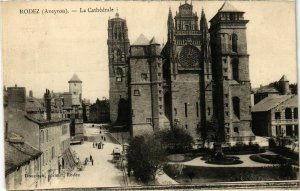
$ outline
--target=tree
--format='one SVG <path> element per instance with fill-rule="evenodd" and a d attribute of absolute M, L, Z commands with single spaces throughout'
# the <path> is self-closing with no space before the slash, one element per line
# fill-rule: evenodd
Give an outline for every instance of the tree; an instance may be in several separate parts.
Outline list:
<path fill-rule="evenodd" d="M 163 168 L 166 163 L 166 153 L 158 137 L 154 135 L 149 135 L 145 136 L 141 136 L 133 137 L 129 142 L 127 157 L 128 163 L 128 171 L 133 170 L 133 175 L 139 180 L 143 182 L 147 182 L 155 180 L 155 177 L 158 171 Z"/>
<path fill-rule="evenodd" d="M 218 122 L 216 118 L 214 117 L 210 118 L 212 119 L 206 121 L 205 124 L 199 125 L 197 129 L 197 134 L 198 132 L 201 135 L 202 143 L 203 148 L 205 145 L 206 140 L 207 142 L 209 147 L 210 141 L 216 141 L 215 138 L 218 131 Z"/>
<path fill-rule="evenodd" d="M 109 104 L 109 100 L 104 97 L 100 100 L 97 98 L 96 102 L 90 106 L 90 122 L 97 123 L 106 123 L 110 122 L 109 115 L 109 110 L 110 106 Z"/>
<path fill-rule="evenodd" d="M 177 151 L 186 151 L 190 149 L 191 149 L 193 142 L 193 137 L 184 129 L 182 127 L 174 126 L 173 129 L 167 129 L 163 130 L 158 133 L 162 143 L 163 144 L 170 150 Z"/>

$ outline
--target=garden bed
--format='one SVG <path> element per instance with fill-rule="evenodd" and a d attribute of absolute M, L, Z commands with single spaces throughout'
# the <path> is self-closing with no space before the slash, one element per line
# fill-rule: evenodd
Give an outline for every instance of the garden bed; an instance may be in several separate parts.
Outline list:
<path fill-rule="evenodd" d="M 171 165 L 167 165 L 163 171 L 176 181 L 182 184 L 195 184 L 200 183 L 219 182 L 223 182 L 246 181 L 264 181 L 287 180 L 295 180 L 298 169 L 294 168 L 289 169 L 289 171 L 282 170 L 283 168 L 279 166 L 263 167 L 234 167 L 236 168 L 228 167 L 209 167 L 187 166 L 181 167 L 181 169 L 176 168 L 176 167 Z"/>
<path fill-rule="evenodd" d="M 206 161 L 204 162 L 209 164 L 224 165 L 229 165 L 240 164 L 244 162 L 240 160 L 239 161 L 239 157 L 231 156 L 225 156 L 221 159 L 218 159 L 214 158 L 210 155 L 206 155 L 204 156 L 200 159 Z"/>
<path fill-rule="evenodd" d="M 286 158 L 279 155 L 275 155 L 259 154 L 255 154 L 257 155 L 252 155 L 251 154 L 250 159 L 256 162 L 270 164 L 283 164 L 288 163 L 296 165 L 298 164 L 296 163 L 291 159 Z"/>

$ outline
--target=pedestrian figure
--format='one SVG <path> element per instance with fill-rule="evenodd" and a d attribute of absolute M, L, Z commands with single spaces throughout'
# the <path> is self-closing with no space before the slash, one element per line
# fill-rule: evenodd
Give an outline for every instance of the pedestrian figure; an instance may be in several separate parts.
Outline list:
<path fill-rule="evenodd" d="M 98 149 L 101 149 L 101 145 L 102 144 L 98 143 Z"/>
<path fill-rule="evenodd" d="M 90 161 L 94 160 L 93 159 L 91 154 L 90 157 Z"/>
<path fill-rule="evenodd" d="M 93 149 L 95 147 L 95 143 L 93 141 Z"/>
<path fill-rule="evenodd" d="M 100 133 L 101 135 L 101 130 Z"/>
<path fill-rule="evenodd" d="M 104 146 L 104 145 L 102 142 L 102 150 Z"/>
<path fill-rule="evenodd" d="M 94 160 L 93 162 L 93 158 L 91 161 L 93 167 Z"/>
<path fill-rule="evenodd" d="M 106 137 L 104 135 L 104 141 L 106 141 Z"/>
<path fill-rule="evenodd" d="M 98 144 L 96 141 L 95 146 L 97 149 Z"/>

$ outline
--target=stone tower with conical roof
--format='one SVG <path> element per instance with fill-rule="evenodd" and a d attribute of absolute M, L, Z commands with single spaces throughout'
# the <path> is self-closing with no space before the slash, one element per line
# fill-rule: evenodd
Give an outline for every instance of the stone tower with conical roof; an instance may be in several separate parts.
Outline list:
<path fill-rule="evenodd" d="M 119 13 L 116 13 L 115 18 L 109 19 L 108 22 L 108 38 L 107 42 L 108 46 L 109 73 L 109 89 L 110 111 L 110 119 L 113 124 L 120 125 L 125 125 L 129 123 L 129 113 L 130 115 L 128 96 L 128 66 L 127 62 L 129 51 L 129 47 L 128 30 L 126 20 L 119 17 Z"/>
<path fill-rule="evenodd" d="M 68 81 L 69 85 L 69 93 L 73 94 L 72 95 L 72 105 L 81 105 L 82 95 L 82 82 L 76 74 L 73 74 L 72 78 Z"/>
<path fill-rule="evenodd" d="M 287 75 L 283 75 L 279 81 L 279 84 L 280 92 L 283 96 L 284 95 L 290 94 L 289 81 L 286 76 Z"/>
<path fill-rule="evenodd" d="M 251 100 L 250 96 L 251 92 L 251 86 L 249 76 L 249 55 L 247 51 L 246 30 L 246 25 L 249 21 L 244 18 L 244 12 L 238 10 L 227 1 L 225 2 L 214 17 L 210 21 L 211 25 L 209 30 L 210 34 L 213 78 L 214 84 L 213 92 L 214 98 L 214 109 L 218 123 L 218 132 L 219 138 L 223 141 L 248 141 L 255 138 L 251 127 Z"/>

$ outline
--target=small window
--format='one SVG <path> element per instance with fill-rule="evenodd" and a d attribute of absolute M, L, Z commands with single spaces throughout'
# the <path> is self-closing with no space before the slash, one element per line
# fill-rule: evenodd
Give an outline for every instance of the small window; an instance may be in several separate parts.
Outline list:
<path fill-rule="evenodd" d="M 159 101 L 162 101 L 162 97 L 159 97 Z"/>
<path fill-rule="evenodd" d="M 138 90 L 134 90 L 134 96 L 140 96 L 140 91 Z"/>
<path fill-rule="evenodd" d="M 147 73 L 142 73 L 141 75 L 141 79 L 145 81 L 149 80 L 148 79 L 148 77 Z"/>
<path fill-rule="evenodd" d="M 225 98 L 228 98 L 228 94 L 225 94 Z"/>
<path fill-rule="evenodd" d="M 298 108 L 296 108 L 298 107 L 294 108 L 294 119 L 298 119 Z"/>
<path fill-rule="evenodd" d="M 159 67 L 161 67 L 161 64 L 159 63 L 156 65 Z"/>
<path fill-rule="evenodd" d="M 160 95 L 162 92 L 160 89 L 159 91 Z"/>
<path fill-rule="evenodd" d="M 229 112 L 226 112 L 226 116 L 230 115 L 229 114 Z"/>
<path fill-rule="evenodd" d="M 185 128 L 188 129 L 188 125 L 185 125 Z"/>
<path fill-rule="evenodd" d="M 151 123 L 152 119 L 153 118 L 146 118 L 146 122 L 149 123 Z"/>
<path fill-rule="evenodd" d="M 292 119 L 292 113 L 291 108 L 286 108 L 285 111 L 285 119 Z"/>
<path fill-rule="evenodd" d="M 234 132 L 239 133 L 239 131 L 238 127 L 234 127 Z"/>
<path fill-rule="evenodd" d="M 122 82 L 122 78 L 121 77 L 117 77 L 116 80 L 118 82 Z"/>
<path fill-rule="evenodd" d="M 225 106 L 228 107 L 228 103 L 226 103 Z"/>
<path fill-rule="evenodd" d="M 275 119 L 281 119 L 281 113 L 279 112 L 275 112 Z"/>
<path fill-rule="evenodd" d="M 207 108 L 208 114 L 209 115 L 211 115 L 211 108 L 209 107 Z"/>
<path fill-rule="evenodd" d="M 184 103 L 185 115 L 186 118 L 188 116 L 188 112 L 187 114 L 188 111 L 187 110 L 187 103 Z"/>
<path fill-rule="evenodd" d="M 74 95 L 76 95 L 76 92 L 73 92 Z"/>
<path fill-rule="evenodd" d="M 159 78 L 161 75 L 161 73 L 158 73 Z"/>
<path fill-rule="evenodd" d="M 160 109 L 162 109 L 162 105 L 159 105 Z"/>

